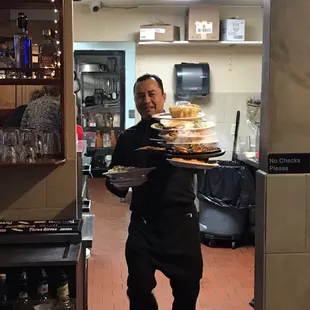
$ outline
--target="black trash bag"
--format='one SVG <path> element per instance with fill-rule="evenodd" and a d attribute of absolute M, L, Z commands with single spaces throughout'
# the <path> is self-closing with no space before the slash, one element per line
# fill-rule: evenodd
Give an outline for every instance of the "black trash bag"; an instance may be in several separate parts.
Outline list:
<path fill-rule="evenodd" d="M 247 209 L 252 208 L 255 204 L 255 183 L 254 178 L 249 168 L 241 165 L 237 162 L 221 161 L 219 167 L 209 170 L 204 174 L 198 174 L 198 198 L 202 200 L 205 199 L 221 207 L 228 207 L 238 209 Z"/>

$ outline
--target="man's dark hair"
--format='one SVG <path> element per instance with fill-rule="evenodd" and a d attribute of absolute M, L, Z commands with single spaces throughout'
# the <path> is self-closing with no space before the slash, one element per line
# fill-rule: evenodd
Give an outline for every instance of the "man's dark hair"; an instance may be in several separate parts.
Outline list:
<path fill-rule="evenodd" d="M 136 80 L 136 81 L 134 85 L 134 86 L 133 90 L 135 94 L 135 88 L 137 83 L 145 81 L 150 79 L 155 80 L 158 84 L 159 88 L 163 91 L 161 92 L 164 93 L 164 89 L 162 79 L 158 76 L 154 74 L 145 74 L 141 76 Z"/>

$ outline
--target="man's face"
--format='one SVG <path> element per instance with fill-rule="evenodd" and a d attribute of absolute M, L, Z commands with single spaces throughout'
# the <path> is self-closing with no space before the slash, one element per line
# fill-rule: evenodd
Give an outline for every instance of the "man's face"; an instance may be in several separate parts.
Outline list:
<path fill-rule="evenodd" d="M 163 93 L 156 80 L 152 79 L 149 79 L 144 81 L 137 83 L 135 89 L 135 99 L 136 107 L 143 120 L 144 119 L 148 119 L 154 114 L 163 112 L 165 102 L 167 94 Z"/>

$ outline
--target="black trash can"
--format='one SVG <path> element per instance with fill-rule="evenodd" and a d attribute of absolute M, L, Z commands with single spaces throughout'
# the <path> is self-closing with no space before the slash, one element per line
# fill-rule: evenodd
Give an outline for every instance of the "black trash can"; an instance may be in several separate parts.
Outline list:
<path fill-rule="evenodd" d="M 232 240 L 232 248 L 236 248 L 237 242 L 245 232 L 248 218 L 249 209 L 254 207 L 255 201 L 255 184 L 253 175 L 247 167 L 241 165 L 237 162 L 229 161 L 219 161 L 220 166 L 216 168 L 206 171 L 206 173 L 198 175 L 198 191 L 197 196 L 199 200 L 199 210 L 200 230 L 203 238 L 209 241 L 209 245 L 213 246 L 217 240 Z"/>

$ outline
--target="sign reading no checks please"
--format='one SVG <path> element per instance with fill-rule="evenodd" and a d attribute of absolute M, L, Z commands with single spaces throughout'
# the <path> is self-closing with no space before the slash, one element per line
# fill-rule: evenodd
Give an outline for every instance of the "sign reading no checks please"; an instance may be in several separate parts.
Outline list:
<path fill-rule="evenodd" d="M 288 154 L 268 154 L 268 174 L 295 174 L 310 173 L 310 154 L 304 154 L 306 153 L 299 154 L 292 153 Z"/>

